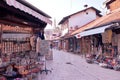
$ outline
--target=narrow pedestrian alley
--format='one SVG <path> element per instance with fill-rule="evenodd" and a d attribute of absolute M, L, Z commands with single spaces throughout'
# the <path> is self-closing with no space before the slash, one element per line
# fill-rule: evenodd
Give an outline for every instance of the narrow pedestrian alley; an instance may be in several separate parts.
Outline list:
<path fill-rule="evenodd" d="M 54 56 L 52 61 L 47 61 L 47 68 L 53 71 L 51 72 L 53 73 L 50 73 L 46 75 L 45 73 L 39 74 L 38 78 L 40 78 L 37 80 L 120 80 L 120 74 L 119 76 L 120 72 L 119 71 L 115 71 L 110 69 L 101 68 L 99 65 L 95 64 L 89 64 L 85 62 L 85 59 L 78 55 L 74 55 L 74 54 L 61 51 L 55 50 L 53 50 L 53 56 Z"/>

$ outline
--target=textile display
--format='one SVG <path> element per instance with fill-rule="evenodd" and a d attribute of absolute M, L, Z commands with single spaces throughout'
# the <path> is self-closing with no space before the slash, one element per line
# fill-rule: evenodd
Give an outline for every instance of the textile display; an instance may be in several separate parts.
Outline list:
<path fill-rule="evenodd" d="M 116 33 L 113 33 L 112 38 L 112 46 L 117 46 L 118 44 L 118 38 Z"/>
<path fill-rule="evenodd" d="M 95 47 L 97 47 L 97 38 L 96 37 L 92 37 L 92 45 Z"/>
<path fill-rule="evenodd" d="M 118 53 L 120 53 L 120 33 L 118 36 Z"/>
<path fill-rule="evenodd" d="M 35 47 L 35 40 L 37 38 L 33 35 L 34 36 L 30 37 L 30 44 L 32 48 L 33 51 Z"/>
<path fill-rule="evenodd" d="M 103 33 L 102 34 L 102 42 L 105 43 L 111 43 L 112 41 L 112 30 L 108 30 Z"/>
<path fill-rule="evenodd" d="M 37 37 L 36 48 L 36 53 L 40 53 L 41 51 L 40 52 L 41 49 L 40 48 L 41 44 L 40 46 L 41 42 L 41 38 L 39 37 Z"/>

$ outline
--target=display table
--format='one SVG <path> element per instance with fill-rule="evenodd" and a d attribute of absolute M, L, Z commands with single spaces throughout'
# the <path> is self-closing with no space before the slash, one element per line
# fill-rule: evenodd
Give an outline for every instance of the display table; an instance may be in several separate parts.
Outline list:
<path fill-rule="evenodd" d="M 23 74 L 23 78 L 24 77 L 32 73 L 35 73 L 40 72 L 41 68 L 43 65 L 44 64 L 29 64 L 25 66 L 16 66 L 14 67 L 18 68 L 19 71 L 22 76 Z"/>

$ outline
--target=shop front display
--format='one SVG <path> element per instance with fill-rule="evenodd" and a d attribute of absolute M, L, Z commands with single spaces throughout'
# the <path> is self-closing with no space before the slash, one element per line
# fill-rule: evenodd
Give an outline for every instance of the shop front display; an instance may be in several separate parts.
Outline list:
<path fill-rule="evenodd" d="M 116 34 L 116 30 L 106 30 L 103 34 L 102 32 L 102 36 L 103 46 L 104 44 L 103 49 L 103 53 L 106 53 L 106 57 L 107 56 L 113 57 L 111 58 L 117 57 L 117 56 L 119 52 L 118 53 L 119 49 L 119 40 L 118 42 L 119 38 L 119 34 Z"/>
<path fill-rule="evenodd" d="M 120 55 L 120 34 L 118 34 L 118 52 Z"/>
<path fill-rule="evenodd" d="M 3 31 L 2 29 L 1 45 L 2 45 L 1 48 L 1 64 L 0 66 L 3 68 L 5 68 L 4 75 L 2 75 L 8 78 L 8 79 L 13 78 L 16 76 L 12 76 L 12 74 L 13 70 L 11 68 L 10 73 L 10 74 L 9 76 L 6 72 L 6 68 L 11 65 L 14 64 L 17 69 L 19 73 L 22 77 L 32 73 L 35 73 L 40 71 L 40 66 L 38 69 L 38 64 L 39 66 L 37 59 L 37 55 L 35 51 L 31 51 L 30 38 L 31 35 L 29 31 L 27 32 L 20 32 L 19 30 L 19 32 L 11 30 L 7 30 L 7 32 L 6 32 L 5 28 Z M 6 25 L 7 26 L 9 25 L 1 24 L 2 27 L 6 27 L 7 29 Z M 11 27 L 10 24 L 9 27 Z M 9 67 L 8 70 L 9 72 Z M 21 37 L 18 37 L 19 36 Z"/>
<path fill-rule="evenodd" d="M 91 41 L 90 37 L 83 37 L 81 40 L 81 53 L 86 56 L 86 54 L 91 54 Z"/>
<path fill-rule="evenodd" d="M 41 70 L 41 66 L 44 66 L 40 64 L 39 63 L 38 59 L 38 55 L 35 50 L 31 45 L 31 43 L 30 38 L 32 34 L 41 33 L 42 33 L 42 39 L 44 39 L 44 29 L 49 21 L 51 25 L 51 21 L 49 20 L 50 16 L 36 8 L 32 6 L 32 5 L 25 1 L 21 1 L 11 0 L 13 1 L 7 0 L 0 0 L 0 10 L 3 12 L 0 12 L 0 49 L 0 57 L 1 61 L 0 66 L 0 73 L 1 75 L 6 77 L 7 79 L 8 80 L 18 78 L 22 78 L 18 76 L 14 76 L 14 74 L 17 75 L 14 71 L 14 68 L 16 68 L 17 73 L 19 73 L 22 77 L 23 78 L 27 78 L 28 75 L 32 75 L 32 73 L 36 73 L 40 71 Z M 28 13 L 28 8 L 30 12 L 31 11 L 34 11 L 32 12 L 37 13 L 37 15 L 33 14 L 32 15 Z M 40 31 L 35 31 L 37 30 L 42 30 Z M 38 17 L 40 18 L 36 18 L 36 16 Z M 18 6 L 19 4 L 19 8 Z M 17 9 L 16 7 L 17 5 Z M 21 7 L 22 5 L 22 9 Z M 27 13 L 26 11 L 27 9 Z M 12 3 L 14 4 L 11 4 Z M 41 16 L 43 17 L 40 17 Z"/>

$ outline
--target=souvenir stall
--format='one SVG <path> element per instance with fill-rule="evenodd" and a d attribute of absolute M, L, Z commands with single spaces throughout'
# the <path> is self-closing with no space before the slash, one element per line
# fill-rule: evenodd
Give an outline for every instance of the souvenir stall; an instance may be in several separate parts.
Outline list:
<path fill-rule="evenodd" d="M 90 36 L 86 36 L 88 37 L 82 37 L 81 40 L 81 46 L 80 50 L 82 54 L 86 56 L 86 54 L 91 54 L 91 40 Z"/>
<path fill-rule="evenodd" d="M 118 29 L 114 29 L 113 32 L 112 45 L 117 48 L 114 48 L 118 51 L 115 52 L 117 56 L 117 54 L 120 55 L 120 28 L 116 28 Z"/>
<path fill-rule="evenodd" d="M 103 33 L 102 34 L 102 40 L 103 44 L 102 51 L 102 55 L 101 62 L 103 63 L 100 63 L 100 66 L 112 69 L 118 70 L 118 67 L 120 70 L 119 64 L 120 63 L 118 63 L 120 58 L 118 57 L 119 53 L 119 29 L 108 29 Z"/>
<path fill-rule="evenodd" d="M 44 38 L 44 33 L 43 33 L 45 26 L 46 28 L 47 23 L 52 22 L 47 18 L 50 18 L 50 16 L 49 16 L 43 12 L 34 7 L 30 4 L 25 1 L 9 0 L 0 0 L 0 10 L 3 12 L 0 12 L 0 77 L 3 76 L 8 80 L 20 78 L 24 78 L 27 80 L 33 80 L 33 77 L 36 77 L 32 75 L 35 74 L 41 70 L 41 66 L 43 66 L 43 64 L 39 64 L 38 57 L 38 55 L 35 50 L 36 46 L 31 45 L 34 44 L 36 40 L 34 40 L 36 38 L 34 37 L 32 41 L 30 40 L 33 35 L 36 36 L 36 32 L 38 33 L 42 33 L 39 35 L 43 40 Z M 30 42 L 32 42 L 33 41 L 33 43 Z"/>
<path fill-rule="evenodd" d="M 14 67 L 18 69 L 18 71 L 22 78 L 23 77 L 27 77 L 25 76 L 29 77 L 26 75 L 29 75 L 33 73 L 39 72 L 40 70 L 40 65 L 36 62 L 38 62 L 37 57 L 38 59 L 37 55 L 39 55 L 35 52 L 36 51 L 31 49 L 30 40 L 32 29 L 30 28 L 22 28 L 8 25 L 2 24 L 1 25 L 1 52 L 1 62 L 0 66 L 3 67 L 0 69 L 6 68 L 3 70 L 7 70 L 9 72 L 11 70 L 13 70 L 13 67 L 12 65 L 16 65 Z M 8 79 L 13 77 L 12 74 L 13 73 L 6 73 L 6 71 L 4 71 L 4 77 L 5 75 Z M 11 65 L 12 67 L 10 67 Z M 1 72 L 3 72 L 2 70 Z"/>
<path fill-rule="evenodd" d="M 112 34 L 113 34 L 112 30 L 107 30 L 103 33 L 102 34 L 102 41 L 104 46 L 103 47 L 103 55 L 106 57 L 113 57 L 114 53 L 112 50 L 113 46 L 112 48 Z"/>
<path fill-rule="evenodd" d="M 97 55 L 98 55 L 99 51 L 102 47 L 103 46 L 102 39 L 102 35 L 100 34 L 94 34 L 96 35 L 92 35 L 91 38 L 91 53 Z M 101 52 L 101 54 L 102 54 L 102 53 Z"/>

